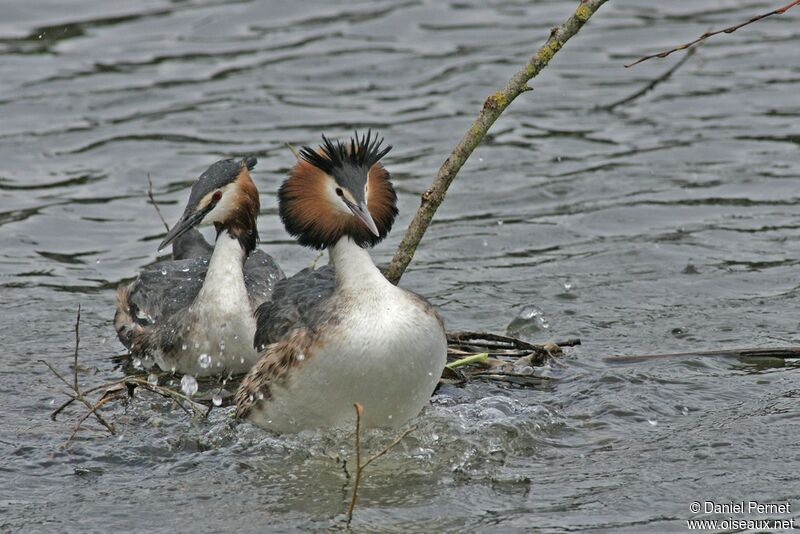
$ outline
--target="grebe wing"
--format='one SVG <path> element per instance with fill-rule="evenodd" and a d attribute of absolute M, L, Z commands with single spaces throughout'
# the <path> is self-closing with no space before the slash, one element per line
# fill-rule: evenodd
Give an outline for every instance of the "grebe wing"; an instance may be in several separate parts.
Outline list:
<path fill-rule="evenodd" d="M 214 247 L 206 241 L 201 232 L 195 228 L 191 228 L 182 235 L 175 239 L 172 244 L 172 252 L 173 260 L 181 260 L 195 258 L 209 258 L 213 251 Z"/>
<path fill-rule="evenodd" d="M 257 350 L 261 350 L 271 343 L 281 340 L 293 330 L 301 328 L 313 328 L 324 319 L 321 303 L 333 293 L 335 286 L 335 271 L 330 265 L 318 269 L 306 268 L 289 278 L 282 280 L 276 284 L 271 300 L 260 305 L 256 311 L 256 319 L 257 323 L 254 344 Z"/>

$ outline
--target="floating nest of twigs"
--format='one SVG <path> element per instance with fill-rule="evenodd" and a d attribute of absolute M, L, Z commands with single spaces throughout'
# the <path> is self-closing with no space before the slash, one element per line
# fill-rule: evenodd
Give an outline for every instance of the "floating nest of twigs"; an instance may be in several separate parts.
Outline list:
<path fill-rule="evenodd" d="M 110 434 L 116 434 L 114 423 L 104 418 L 99 410 L 110 404 L 132 398 L 137 390 L 146 390 L 173 401 L 190 416 L 204 418 L 216 407 L 223 407 L 232 404 L 233 395 L 244 375 L 233 375 L 222 377 L 195 378 L 158 370 L 155 366 L 145 369 L 140 360 L 127 353 L 111 358 L 125 375 L 118 379 L 86 388 L 79 383 L 80 308 L 79 307 L 75 327 L 75 345 L 71 381 L 48 362 L 42 361 L 67 388 L 65 392 L 67 399 L 51 413 L 52 420 L 74 403 L 83 404 L 87 410 L 78 420 L 65 444 L 67 447 L 87 419 L 94 417 Z M 462 385 L 473 380 L 490 380 L 529 386 L 539 384 L 547 378 L 535 375 L 535 368 L 540 367 L 552 358 L 561 354 L 563 348 L 581 344 L 579 339 L 537 345 L 512 337 L 482 332 L 461 331 L 448 333 L 448 361 L 439 383 Z"/>

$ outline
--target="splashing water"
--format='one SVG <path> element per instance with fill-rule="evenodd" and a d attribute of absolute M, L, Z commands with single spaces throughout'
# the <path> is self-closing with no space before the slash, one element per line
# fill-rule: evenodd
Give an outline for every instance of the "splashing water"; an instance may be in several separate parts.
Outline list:
<path fill-rule="evenodd" d="M 510 323 L 507 328 L 508 335 L 519 337 L 528 337 L 549 329 L 550 325 L 542 309 L 534 305 L 524 307 L 519 314 Z"/>
<path fill-rule="evenodd" d="M 181 380 L 181 389 L 184 394 L 188 396 L 193 396 L 198 390 L 198 384 L 196 380 L 193 376 L 189 375 L 184 375 Z"/>

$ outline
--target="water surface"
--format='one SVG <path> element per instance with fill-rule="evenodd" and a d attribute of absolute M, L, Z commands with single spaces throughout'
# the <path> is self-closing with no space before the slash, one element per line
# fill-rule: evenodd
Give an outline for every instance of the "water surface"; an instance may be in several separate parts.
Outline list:
<path fill-rule="evenodd" d="M 534 389 L 487 382 L 442 388 L 408 440 L 374 467 L 363 489 L 354 525 L 358 530 L 453 531 L 684 531 L 691 500 L 800 502 L 796 454 L 799 387 L 796 362 L 682 358 L 623 364 L 606 361 L 615 355 L 797 344 L 798 264 L 800 260 L 800 68 L 797 61 L 800 12 L 791 11 L 710 41 L 668 81 L 634 102 L 607 112 L 599 108 L 637 90 L 677 61 L 679 55 L 624 70 L 629 60 L 776 7 L 767 1 L 609 2 L 499 121 L 459 175 L 403 282 L 438 304 L 450 328 L 501 331 L 536 305 L 550 328 L 526 329 L 533 341 L 580 337 L 584 344 L 541 372 L 551 379 Z M 214 412 L 207 423 L 192 421 L 168 402 L 145 395 L 112 411 L 121 435 L 87 431 L 66 451 L 60 449 L 79 411 L 52 423 L 48 413 L 64 398 L 60 385 L 38 359 L 68 370 L 76 306 L 83 305 L 81 363 L 86 384 L 120 376 L 108 359 L 122 350 L 111 325 L 116 287 L 157 258 L 155 248 L 164 231 L 145 195 L 149 173 L 167 219 L 176 221 L 193 179 L 217 158 L 255 154 L 263 209 L 259 225 L 263 244 L 290 273 L 309 264 L 315 255 L 293 244 L 276 217 L 275 189 L 294 160 L 284 144 L 315 144 L 320 134 L 347 135 L 355 128 L 377 128 L 395 148 L 386 160 L 399 192 L 400 217 L 394 233 L 373 252 L 378 263 L 388 261 L 432 176 L 490 93 L 502 85 L 573 8 L 573 2 L 241 2 L 145 0 L 134 4 L 45 0 L 35 3 L 5 2 L 0 28 L 0 399 L 0 530 L 16 532 L 199 531 L 286 531 L 340 526 L 350 486 L 336 458 L 350 453 L 348 436 L 271 436 L 246 424 L 234 428 L 225 409 Z M 370 437 L 375 448 L 391 436 Z"/>

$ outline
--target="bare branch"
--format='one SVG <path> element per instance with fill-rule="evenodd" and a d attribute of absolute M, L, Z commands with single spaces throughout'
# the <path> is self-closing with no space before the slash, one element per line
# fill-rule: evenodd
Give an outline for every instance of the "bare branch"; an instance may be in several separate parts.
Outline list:
<path fill-rule="evenodd" d="M 347 526 L 349 527 L 352 521 L 352 517 L 356 502 L 360 483 L 362 468 L 361 462 L 360 437 L 360 430 L 361 416 L 363 412 L 363 406 L 359 403 L 354 403 L 354 407 L 356 415 L 355 440 L 356 465 L 355 476 L 351 498 L 347 512 Z"/>
<path fill-rule="evenodd" d="M 603 362 L 614 363 L 637 363 L 649 361 L 676 358 L 701 358 L 705 357 L 718 358 L 735 358 L 739 359 L 756 358 L 791 359 L 800 359 L 800 347 L 771 347 L 769 348 L 751 348 L 724 350 L 705 351 L 678 353 L 619 356 L 604 358 Z"/>
<path fill-rule="evenodd" d="M 148 196 L 167 232 L 169 232 L 169 226 L 162 214 L 160 210 L 159 205 L 156 201 L 154 197 L 153 190 L 153 184 L 149 171 L 147 177 L 149 186 L 148 187 Z"/>
<path fill-rule="evenodd" d="M 86 399 L 84 395 L 78 391 L 74 393 L 66 393 L 73 400 L 77 400 L 83 403 L 96 418 L 112 435 L 116 434 L 113 425 L 107 422 L 97 410 L 97 408 L 90 401 Z M 43 360 L 37 360 L 49 368 L 53 374 L 63 382 L 71 389 L 73 389 L 72 384 L 71 384 L 47 362 Z M 50 417 L 54 417 L 52 413 Z"/>
<path fill-rule="evenodd" d="M 88 410 L 78 421 L 74 427 L 72 432 L 68 438 L 62 446 L 65 450 L 70 444 L 85 421 L 93 414 L 99 416 L 97 410 L 109 402 L 118 398 L 114 396 L 109 396 L 99 401 Z"/>
<path fill-rule="evenodd" d="M 296 160 L 300 161 L 301 160 L 301 156 L 299 150 L 291 144 L 287 142 L 286 141 L 286 145 L 292 153 L 296 159 Z"/>
<path fill-rule="evenodd" d="M 78 358 L 80 339 L 79 329 L 81 314 L 81 306 L 80 303 L 78 304 L 75 327 L 75 342 L 73 366 L 73 383 L 72 388 L 79 396 L 81 395 L 78 382 Z"/>
<path fill-rule="evenodd" d="M 689 49 L 685 55 L 674 65 L 662 74 L 634 93 L 622 99 L 607 105 L 601 107 L 600 109 L 610 111 L 619 106 L 636 100 L 651 91 L 658 85 L 668 80 L 679 68 L 685 64 L 688 60 L 696 51 L 696 46 Z"/>
<path fill-rule="evenodd" d="M 362 465 L 361 458 L 361 449 L 360 436 L 361 418 L 365 408 L 359 403 L 354 403 L 354 407 L 356 415 L 355 436 L 355 443 L 356 465 L 352 493 L 347 512 L 347 527 L 349 527 L 352 521 L 353 513 L 356 504 L 360 483 L 364 469 L 377 459 L 383 456 L 400 443 L 407 435 L 416 430 L 416 427 L 412 427 L 406 430 L 402 433 L 390 444 L 378 453 L 370 457 Z"/>
<path fill-rule="evenodd" d="M 416 427 L 411 427 L 399 435 L 391 444 L 386 447 L 380 452 L 376 454 L 371 457 L 363 464 L 362 469 L 366 468 L 369 465 L 374 461 L 383 456 L 400 443 L 404 438 L 417 429 Z"/>
<path fill-rule="evenodd" d="M 756 16 L 743 23 L 738 24 L 730 27 L 715 31 L 710 31 L 705 33 L 696 39 L 690 42 L 659 53 L 644 56 L 632 63 L 625 65 L 626 69 L 632 67 L 642 62 L 655 58 L 664 58 L 677 51 L 686 49 L 708 38 L 722 33 L 726 33 L 730 34 L 743 27 L 768 17 L 775 15 L 779 15 L 784 13 L 796 5 L 800 4 L 800 0 L 795 0 L 782 7 L 761 15 Z"/>
<path fill-rule="evenodd" d="M 576 34 L 596 11 L 604 4 L 607 0 L 581 0 L 575 11 L 563 24 L 552 29 L 550 35 L 545 43 L 520 71 L 509 80 L 505 88 L 494 93 L 487 98 L 478 116 L 439 169 L 431 185 L 421 196 L 421 205 L 409 226 L 385 274 L 388 280 L 396 284 L 400 279 L 411 260 L 438 207 L 443 201 L 449 187 L 461 168 L 495 122 L 516 97 L 529 89 L 527 83 L 541 72 L 568 40 Z"/>

